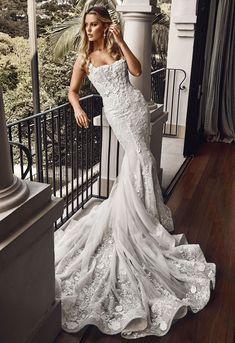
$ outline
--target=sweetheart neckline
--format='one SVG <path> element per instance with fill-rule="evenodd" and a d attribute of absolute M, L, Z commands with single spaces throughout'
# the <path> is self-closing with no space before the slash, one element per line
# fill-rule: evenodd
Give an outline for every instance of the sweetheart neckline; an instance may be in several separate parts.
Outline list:
<path fill-rule="evenodd" d="M 122 58 L 118 59 L 120 60 L 117 60 L 114 62 L 110 64 L 105 64 L 98 66 L 94 66 L 90 61 L 89 64 L 89 68 L 91 66 L 96 69 L 103 67 L 108 67 L 113 65 L 117 63 L 117 62 L 124 61 L 126 60 Z"/>

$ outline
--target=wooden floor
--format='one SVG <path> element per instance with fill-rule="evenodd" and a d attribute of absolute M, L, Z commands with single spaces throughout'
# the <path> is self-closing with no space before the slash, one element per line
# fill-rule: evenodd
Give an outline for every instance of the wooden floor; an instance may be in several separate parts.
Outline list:
<path fill-rule="evenodd" d="M 175 226 L 175 233 L 185 233 L 189 243 L 199 243 L 206 257 L 207 261 L 216 263 L 217 267 L 216 287 L 211 296 L 210 302 L 203 310 L 196 314 L 188 313 L 187 316 L 175 323 L 168 334 L 162 338 L 151 336 L 133 341 L 140 343 L 235 343 L 235 224 L 235 144 L 217 143 L 206 143 L 200 150 L 196 157 L 192 159 L 175 188 L 167 204 L 172 210 Z M 130 340 L 121 339 L 120 335 L 112 336 L 102 335 L 95 326 L 90 326 L 80 338 L 76 335 L 61 334 L 55 342 L 60 343 L 113 343 L 130 342 Z"/>

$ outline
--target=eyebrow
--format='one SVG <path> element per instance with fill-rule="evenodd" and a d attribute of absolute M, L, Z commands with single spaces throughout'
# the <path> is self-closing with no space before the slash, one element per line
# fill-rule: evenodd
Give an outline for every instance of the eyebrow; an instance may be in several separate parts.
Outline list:
<path fill-rule="evenodd" d="M 96 19 L 95 21 L 91 21 L 90 23 L 98 23 L 98 21 Z M 85 25 L 87 22 L 88 21 L 85 21 Z"/>

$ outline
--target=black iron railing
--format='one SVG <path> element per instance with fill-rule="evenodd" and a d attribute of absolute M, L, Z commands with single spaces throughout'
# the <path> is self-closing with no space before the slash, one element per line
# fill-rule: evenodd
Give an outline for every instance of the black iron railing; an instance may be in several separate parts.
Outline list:
<path fill-rule="evenodd" d="M 102 140 L 102 98 L 98 95 L 91 95 L 81 99 L 81 105 L 90 118 L 91 122 L 89 129 L 80 128 L 76 123 L 71 105 L 67 103 L 50 110 L 17 121 L 8 125 L 8 133 L 9 141 L 15 142 L 10 147 L 13 172 L 18 176 L 27 180 L 43 182 L 51 185 L 52 195 L 64 198 L 65 204 L 63 216 L 57 221 L 56 226 L 59 227 L 67 220 L 93 196 L 98 197 L 102 197 L 101 190 L 101 162 Z M 28 156 L 23 153 L 22 149 L 16 149 L 19 144 L 25 146 L 32 156 L 31 167 L 28 171 L 24 166 L 28 165 Z M 101 116 L 100 125 L 95 127 L 94 123 L 94 117 Z M 41 149 L 36 149 L 36 144 L 40 144 Z M 95 192 L 93 188 L 95 183 L 98 183 Z"/>
<path fill-rule="evenodd" d="M 9 141 L 9 143 L 10 147 L 14 146 L 17 147 L 24 152 L 27 159 L 27 163 L 26 168 L 27 169 L 23 170 L 23 165 L 21 168 L 21 179 L 25 179 L 31 168 L 32 168 L 33 162 L 31 153 L 27 147 L 23 144 L 22 143 Z M 12 149 L 11 147 L 11 151 L 12 153 Z"/>
<path fill-rule="evenodd" d="M 13 172 L 18 176 L 27 180 L 43 182 L 51 185 L 52 195 L 64 198 L 64 213 L 56 223 L 56 229 L 64 223 L 93 197 L 104 199 L 108 197 L 113 182 L 118 174 L 121 163 L 120 147 L 112 132 L 110 126 L 103 125 L 102 106 L 103 108 L 102 98 L 96 94 L 80 98 L 81 105 L 91 121 L 89 129 L 80 128 L 76 123 L 71 105 L 67 103 L 50 110 L 8 124 L 8 133 L 9 141 L 14 142 L 10 147 Z M 184 71 L 178 70 L 171 70 L 161 69 L 152 73 L 152 99 L 158 103 L 164 103 L 164 110 L 169 112 L 169 124 L 173 126 L 174 115 L 177 123 L 180 103 L 180 95 L 185 77 Z M 179 80 L 178 73 L 183 72 L 183 77 Z M 178 134 L 170 129 L 169 135 Z M 103 144 L 103 133 L 105 129 L 105 144 Z M 24 145 L 25 149 L 18 149 Z"/>
<path fill-rule="evenodd" d="M 180 102 L 181 94 L 185 87 L 183 84 L 186 78 L 186 73 L 183 69 L 163 68 L 151 72 L 151 97 L 153 101 L 159 104 L 163 104 L 165 106 L 163 108 L 165 112 L 168 112 L 168 119 L 163 128 L 163 132 L 164 136 L 178 136 L 178 122 L 180 110 L 181 103 Z"/>

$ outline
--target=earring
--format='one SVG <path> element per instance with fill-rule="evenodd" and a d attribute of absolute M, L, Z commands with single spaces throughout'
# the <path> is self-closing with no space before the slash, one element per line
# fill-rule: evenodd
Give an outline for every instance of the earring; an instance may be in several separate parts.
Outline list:
<path fill-rule="evenodd" d="M 104 38 L 108 37 L 107 36 L 108 29 L 106 28 L 104 31 Z"/>

